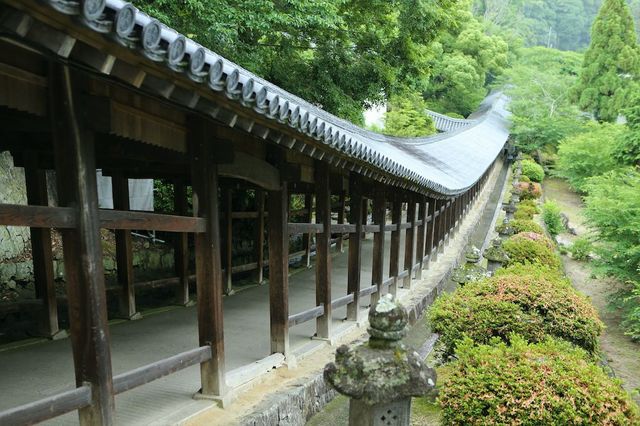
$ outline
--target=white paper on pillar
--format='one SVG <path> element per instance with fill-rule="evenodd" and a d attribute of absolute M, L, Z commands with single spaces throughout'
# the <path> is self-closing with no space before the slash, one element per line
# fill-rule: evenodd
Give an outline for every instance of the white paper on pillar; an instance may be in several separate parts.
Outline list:
<path fill-rule="evenodd" d="M 153 179 L 128 179 L 129 189 L 130 210 L 147 211 L 153 211 Z M 111 177 L 103 176 L 101 170 L 97 170 L 97 184 L 99 208 L 113 209 L 113 197 Z"/>

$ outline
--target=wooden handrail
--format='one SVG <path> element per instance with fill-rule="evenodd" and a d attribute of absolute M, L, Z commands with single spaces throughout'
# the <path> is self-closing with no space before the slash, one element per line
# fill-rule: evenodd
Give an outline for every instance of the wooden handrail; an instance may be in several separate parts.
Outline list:
<path fill-rule="evenodd" d="M 118 394 L 158 379 L 194 365 L 210 360 L 212 355 L 210 346 L 202 346 L 150 364 L 126 372 L 113 377 L 113 383 L 114 393 Z"/>
<path fill-rule="evenodd" d="M 345 306 L 354 301 L 354 296 L 353 294 L 349 294 L 347 295 L 339 298 L 332 301 L 331 305 L 333 309 L 336 309 L 340 307 Z"/>
<path fill-rule="evenodd" d="M 101 228 L 137 230 L 151 230 L 171 232 L 181 232 L 200 233 L 206 230 L 206 219 L 193 217 L 160 214 L 148 212 L 114 210 L 106 209 L 100 209 L 99 214 Z M 51 228 L 68 229 L 77 227 L 76 209 L 68 207 L 57 207 L 26 205 L 0 204 L 0 224 L 4 225 L 21 226 L 40 228 Z"/>
<path fill-rule="evenodd" d="M 324 306 L 320 305 L 315 307 L 293 315 L 290 315 L 288 319 L 289 327 L 292 327 L 309 321 L 324 315 Z"/>
<path fill-rule="evenodd" d="M 44 421 L 87 406 L 91 404 L 91 390 L 90 386 L 86 385 L 70 390 L 66 391 L 29 403 L 0 412 L 0 424 L 5 425 L 13 425 L 32 424 Z"/>

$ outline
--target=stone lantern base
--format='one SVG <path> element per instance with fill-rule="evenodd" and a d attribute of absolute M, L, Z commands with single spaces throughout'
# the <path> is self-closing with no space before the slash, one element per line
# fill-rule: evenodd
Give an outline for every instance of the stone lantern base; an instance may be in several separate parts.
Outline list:
<path fill-rule="evenodd" d="M 383 403 L 372 405 L 368 405 L 360 400 L 354 399 L 350 399 L 349 426 L 404 426 L 410 424 L 411 402 L 411 397 L 389 403 Z"/>

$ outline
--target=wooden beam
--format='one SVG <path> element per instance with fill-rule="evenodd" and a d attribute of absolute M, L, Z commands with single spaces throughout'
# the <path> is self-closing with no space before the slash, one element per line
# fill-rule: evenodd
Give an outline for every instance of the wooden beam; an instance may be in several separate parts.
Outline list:
<path fill-rule="evenodd" d="M 349 234 L 348 269 L 348 276 L 347 293 L 354 296 L 353 301 L 347 305 L 347 319 L 353 321 L 361 321 L 360 310 L 361 268 L 362 247 L 363 221 L 364 199 L 362 195 L 362 181 L 361 176 L 355 173 L 350 173 L 349 184 L 350 222 L 355 224 L 355 230 Z"/>
<path fill-rule="evenodd" d="M 315 307 L 293 315 L 289 316 L 289 320 L 288 322 L 289 328 L 318 318 L 324 315 L 324 306 L 320 305 Z"/>
<path fill-rule="evenodd" d="M 213 163 L 215 134 L 211 124 L 199 117 L 194 116 L 189 119 L 187 138 L 191 163 L 193 195 L 193 215 L 206 219 L 206 232 L 195 235 L 196 276 L 199 346 L 211 346 L 212 359 L 201 363 L 201 396 L 210 399 L 223 398 L 226 393 L 224 345 L 223 312 L 222 296 L 223 286 L 221 264 L 218 196 L 218 180 L 217 165 Z"/>
<path fill-rule="evenodd" d="M 235 178 L 250 182 L 264 189 L 272 191 L 279 189 L 279 183 L 281 178 L 278 169 L 274 167 L 267 162 L 258 158 L 242 152 L 234 152 L 233 157 L 233 162 L 229 164 L 221 164 L 219 167 L 220 176 Z"/>
<path fill-rule="evenodd" d="M 56 207 L 27 205 L 0 204 L 0 224 L 12 226 L 27 226 L 33 228 L 47 228 L 72 229 L 76 227 L 77 223 L 77 218 L 75 214 L 75 209 L 68 207 Z"/>
<path fill-rule="evenodd" d="M 193 217 L 186 217 L 145 212 L 124 211 L 112 210 L 99 210 L 100 226 L 109 229 L 149 230 L 172 232 L 184 232 L 201 233 L 206 232 L 207 224 L 205 218 Z"/>
<path fill-rule="evenodd" d="M 331 281 L 332 264 L 330 252 L 331 236 L 331 206 L 330 173 L 328 164 L 319 160 L 315 164 L 316 204 L 316 219 L 317 223 L 323 226 L 323 232 L 316 235 L 316 306 L 324 306 L 324 312 L 322 316 L 317 318 L 316 325 L 316 337 L 326 339 L 330 339 L 332 334 Z"/>
<path fill-rule="evenodd" d="M 390 250 L 390 256 L 389 277 L 393 279 L 389 288 L 389 290 L 395 297 L 397 293 L 397 281 L 399 270 L 400 242 L 400 227 L 397 225 L 391 233 Z M 392 224 L 400 225 L 402 219 L 402 199 L 400 194 L 396 193 L 393 199 L 391 218 Z"/>
<path fill-rule="evenodd" d="M 263 284 L 264 280 L 264 249 L 265 203 L 265 192 L 261 189 L 257 189 L 255 193 L 256 195 L 257 218 L 256 229 L 257 234 L 256 237 L 256 249 L 257 277 L 256 277 L 258 284 Z"/>
<path fill-rule="evenodd" d="M 188 239 L 188 232 L 177 233 L 174 237 L 174 266 L 176 274 L 179 280 L 176 289 L 176 299 L 177 303 L 183 306 L 187 306 L 192 303 L 190 298 L 189 289 L 189 262 Z M 174 210 L 176 215 L 187 216 L 187 189 L 184 180 L 175 180 L 173 184 L 174 188 Z"/>
<path fill-rule="evenodd" d="M 324 232 L 324 225 L 315 223 L 288 223 L 288 233 L 292 235 L 293 234 L 302 234 L 307 235 L 312 234 L 316 234 Z"/>
<path fill-rule="evenodd" d="M 211 359 L 211 349 L 208 345 L 186 351 L 162 360 L 125 372 L 114 377 L 114 392 L 118 394 L 133 389 L 191 366 L 205 362 Z"/>
<path fill-rule="evenodd" d="M 110 343 L 100 230 L 93 136 L 82 119 L 81 106 L 77 104 L 78 97 L 73 83 L 83 81 L 65 65 L 52 64 L 50 68 L 50 114 L 52 121 L 59 205 L 77 209 L 77 228 L 61 230 L 62 235 L 70 321 L 72 347 L 77 388 L 89 384 L 91 388 L 91 406 L 79 409 L 80 425 L 112 425 L 115 421 Z"/>
<path fill-rule="evenodd" d="M 120 286 L 119 304 L 120 310 L 120 316 L 126 319 L 133 320 L 139 319 L 143 316 L 136 309 L 134 280 L 133 271 L 133 255 L 131 231 L 127 230 L 115 230 L 116 246 L 116 254 L 117 274 L 118 282 Z M 126 211 L 130 209 L 128 179 L 121 173 L 117 173 L 112 178 L 113 202 L 114 208 L 122 211 Z"/>
<path fill-rule="evenodd" d="M 51 230 L 47 228 L 32 228 L 30 230 L 36 298 L 41 299 L 44 304 L 44 309 L 41 314 L 38 333 L 50 339 L 55 339 L 66 337 L 66 332 L 59 329 L 53 265 Z M 45 171 L 37 168 L 37 156 L 33 153 L 27 153 L 26 158 L 25 176 L 28 204 L 47 206 L 48 202 L 46 175 Z"/>
<path fill-rule="evenodd" d="M 288 218 L 289 198 L 287 183 L 281 182 L 280 190 L 276 191 L 269 191 L 268 198 L 268 205 L 269 219 L 268 223 L 269 251 L 269 285 L 271 353 L 282 353 L 286 358 L 289 354 L 289 300 L 288 296 L 289 286 L 288 280 L 289 250 L 289 235 L 287 229 Z"/>
<path fill-rule="evenodd" d="M 91 387 L 87 385 L 66 391 L 29 403 L 4 411 L 0 412 L 0 424 L 7 425 L 29 425 L 38 423 L 64 414 L 75 410 L 84 408 L 89 406 L 92 400 Z"/>
<path fill-rule="evenodd" d="M 373 208 L 373 221 L 380 231 L 374 234 L 373 258 L 372 265 L 372 285 L 377 286 L 378 291 L 372 295 L 371 305 L 375 305 L 382 295 L 384 278 L 384 270 L 385 238 L 386 204 L 386 189 L 384 184 L 376 182 L 374 191 Z"/>
<path fill-rule="evenodd" d="M 404 278 L 403 283 L 403 288 L 410 289 L 413 276 L 412 272 L 415 261 L 414 252 L 414 247 L 416 227 L 415 225 L 416 221 L 416 202 L 415 195 L 411 194 L 409 198 L 407 210 L 407 221 L 411 224 L 410 228 L 405 230 L 405 241 L 404 264 L 404 269 L 410 271 L 407 277 Z"/>

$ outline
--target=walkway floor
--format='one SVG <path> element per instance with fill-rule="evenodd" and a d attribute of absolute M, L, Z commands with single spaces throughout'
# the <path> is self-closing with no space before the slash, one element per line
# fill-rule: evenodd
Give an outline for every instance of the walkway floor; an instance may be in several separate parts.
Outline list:
<path fill-rule="evenodd" d="M 111 324 L 112 356 L 114 375 L 121 373 L 196 347 L 198 343 L 195 307 L 184 308 L 171 307 L 145 314 L 142 320 L 127 322 L 118 321 Z M 43 342 L 0 351 L 0 411 L 42 398 L 75 386 L 70 339 L 58 341 Z M 197 401 L 190 398 L 199 388 L 199 366 L 194 366 L 116 397 L 116 420 L 118 425 L 170 424 L 197 410 L 199 406 L 206 407 L 211 402 Z M 268 284 L 244 290 L 224 299 L 225 358 L 227 371 L 253 363 L 268 356 L 270 351 L 269 330 L 269 303 Z M 315 306 L 315 268 L 309 268 L 294 274 L 290 279 L 290 314 L 300 312 Z M 332 299 L 346 295 L 347 279 L 347 247 L 343 253 L 334 253 L 332 265 Z M 310 342 L 315 329 L 315 320 L 290 328 L 290 342 L 292 350 L 301 349 Z M 362 286 L 367 287 L 371 281 L 372 239 L 370 235 L 363 243 L 362 272 Z M 73 412 L 45 423 L 53 425 L 77 424 L 77 414 Z M 333 312 L 334 328 L 341 328 L 346 312 L 346 306 Z M 368 298 L 364 298 L 363 303 L 368 303 Z M 404 237 L 400 246 L 404 248 Z M 400 259 L 404 258 L 402 248 Z"/>

